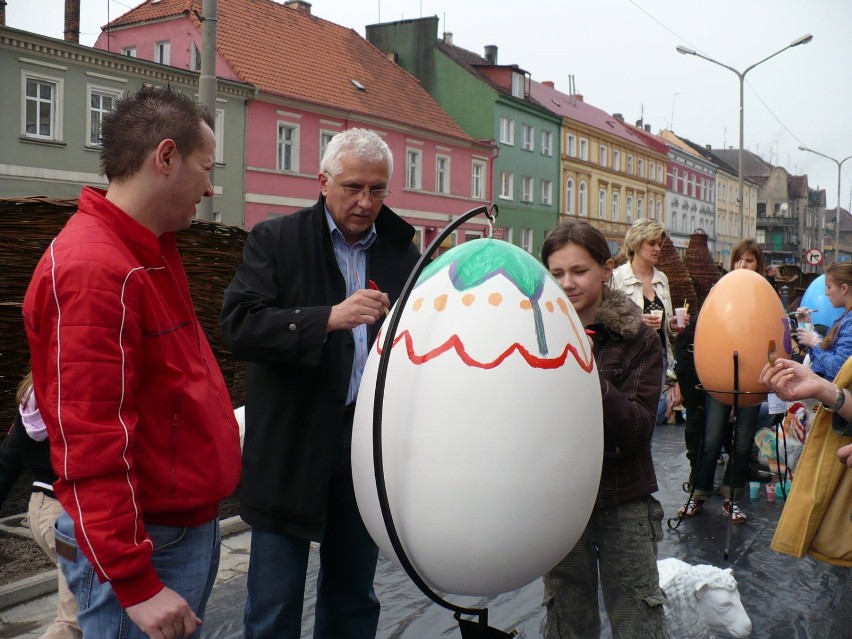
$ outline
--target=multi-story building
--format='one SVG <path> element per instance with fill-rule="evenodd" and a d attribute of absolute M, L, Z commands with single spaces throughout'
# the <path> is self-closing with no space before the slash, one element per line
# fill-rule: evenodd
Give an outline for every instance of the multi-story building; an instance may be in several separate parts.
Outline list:
<path fill-rule="evenodd" d="M 0 99 L 5 124 L 0 129 L 0 197 L 22 197 L 38 195 L 61 198 L 76 198 L 83 185 L 106 187 L 106 179 L 99 174 L 100 121 L 119 96 L 137 89 L 145 83 L 170 86 L 193 96 L 198 92 L 199 73 L 94 49 L 74 43 L 0 26 L 0 80 L 5 88 Z M 226 222 L 240 222 L 245 176 L 243 146 L 245 136 L 246 102 L 254 95 L 254 88 L 238 80 L 221 78 L 217 81 L 217 146 L 214 210 Z M 230 212 L 238 213 L 234 218 L 229 217 Z"/>
<path fill-rule="evenodd" d="M 248 228 L 266 218 L 290 213 L 314 203 L 319 195 L 319 163 L 326 144 L 336 132 L 353 127 L 371 128 L 383 136 L 395 156 L 395 169 L 390 181 L 391 193 L 386 203 L 418 228 L 417 241 L 422 249 L 455 217 L 492 199 L 490 182 L 493 147 L 489 140 L 478 141 L 465 132 L 416 80 L 351 29 L 315 17 L 308 2 L 293 0 L 281 4 L 267 0 L 218 0 L 216 76 L 250 83 L 256 89 L 247 109 L 245 152 L 245 194 L 240 221 Z M 200 68 L 201 23 L 196 4 L 187 0 L 162 0 L 142 4 L 110 23 L 94 46 L 156 61 L 167 66 L 195 70 Z M 483 236 L 488 221 L 478 216 L 461 228 L 445 245 Z"/>
<path fill-rule="evenodd" d="M 530 81 L 530 94 L 538 102 L 562 118 L 560 179 L 562 196 L 561 217 L 587 220 L 601 230 L 607 239 L 614 254 L 620 249 L 627 229 L 637 218 L 648 217 L 662 220 L 664 213 L 666 158 L 660 147 L 636 132 L 636 128 L 626 124 L 619 114 L 612 115 L 585 102 L 583 96 L 575 93 L 567 94 L 557 90 L 554 83 Z"/>
<path fill-rule="evenodd" d="M 366 29 L 367 39 L 404 69 L 419 79 L 423 86 L 469 135 L 477 140 L 496 140 L 497 154 L 493 161 L 493 198 L 499 204 L 498 230 L 505 239 L 535 254 L 539 253 L 546 233 L 556 224 L 558 220 L 560 167 L 558 142 L 561 119 L 537 103 L 530 95 L 531 80 L 528 73 L 516 65 L 498 65 L 498 47 L 487 45 L 484 57 L 454 45 L 451 34 L 445 33 L 442 39 L 438 38 L 438 17 L 368 25 Z"/>
<path fill-rule="evenodd" d="M 703 229 L 708 237 L 708 248 L 717 262 L 722 262 L 723 251 L 717 238 L 716 193 L 717 168 L 712 162 L 696 152 L 692 145 L 669 130 L 662 130 L 660 136 L 670 143 L 669 150 L 669 173 L 667 179 L 667 206 L 669 210 L 668 231 L 674 245 L 678 250 L 685 251 L 691 234 Z"/>
<path fill-rule="evenodd" d="M 743 172 L 758 188 L 755 206 L 756 226 L 754 234 L 745 237 L 755 237 L 762 246 L 767 264 L 793 264 L 801 267 L 804 272 L 817 272 L 823 267 L 809 265 L 803 261 L 804 253 L 810 248 L 822 248 L 824 244 L 825 214 L 825 191 L 810 189 L 807 182 L 807 175 L 795 176 L 782 167 L 773 165 L 751 152 L 744 151 Z M 713 149 L 714 153 L 733 166 L 737 166 L 738 149 L 720 150 Z"/>

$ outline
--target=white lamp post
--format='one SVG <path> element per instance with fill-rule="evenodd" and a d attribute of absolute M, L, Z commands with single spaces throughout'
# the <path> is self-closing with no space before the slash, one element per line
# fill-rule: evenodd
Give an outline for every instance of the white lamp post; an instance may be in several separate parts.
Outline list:
<path fill-rule="evenodd" d="M 835 219 L 834 257 L 834 261 L 838 261 L 840 248 L 839 241 L 841 220 L 840 205 L 841 177 L 841 168 L 843 163 L 852 158 L 852 156 L 848 156 L 841 161 L 805 146 L 799 146 L 800 150 L 813 153 L 836 163 L 838 171 L 837 182 L 837 203 Z"/>
<path fill-rule="evenodd" d="M 735 73 L 739 79 L 739 142 L 738 195 L 740 222 L 740 239 L 744 239 L 744 169 L 743 165 L 744 139 L 744 79 L 746 74 L 754 68 L 790 48 L 809 43 L 813 38 L 812 34 L 806 34 L 765 58 L 751 65 L 741 72 L 732 67 L 679 44 L 675 49 L 680 53 L 686 55 L 693 55 L 725 68 Z"/>

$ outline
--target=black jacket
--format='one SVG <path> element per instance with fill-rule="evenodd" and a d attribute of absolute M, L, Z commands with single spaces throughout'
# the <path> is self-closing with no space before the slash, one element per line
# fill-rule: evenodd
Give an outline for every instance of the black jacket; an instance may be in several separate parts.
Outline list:
<path fill-rule="evenodd" d="M 325 528 L 328 487 L 354 357 L 354 340 L 350 330 L 325 333 L 331 307 L 345 299 L 345 282 L 337 264 L 321 197 L 313 207 L 255 225 L 248 236 L 242 261 L 225 293 L 220 323 L 224 340 L 236 357 L 247 360 L 245 430 L 240 514 L 247 523 L 262 530 L 320 540 Z M 374 280 L 394 304 L 419 256 L 412 242 L 414 228 L 383 205 L 376 221 L 377 238 L 367 251 L 367 278 Z M 367 327 L 370 344 L 375 339 L 380 323 Z"/>
<path fill-rule="evenodd" d="M 0 446 L 0 507 L 2 505 L 23 470 L 28 469 L 32 471 L 34 485 L 33 492 L 42 492 L 55 498 L 52 488 L 46 488 L 55 482 L 57 478 L 51 467 L 49 441 L 36 441 L 29 437 L 23 424 L 20 413 L 16 411 L 14 423 Z"/>
<path fill-rule="evenodd" d="M 658 489 L 651 452 L 651 444 L 662 385 L 663 361 L 657 333 L 641 321 L 641 310 L 623 292 L 605 288 L 603 303 L 596 313 L 594 323 L 586 327 L 593 332 L 593 351 L 600 378 L 604 421 L 604 459 L 596 507 L 608 507 L 651 494 Z"/>

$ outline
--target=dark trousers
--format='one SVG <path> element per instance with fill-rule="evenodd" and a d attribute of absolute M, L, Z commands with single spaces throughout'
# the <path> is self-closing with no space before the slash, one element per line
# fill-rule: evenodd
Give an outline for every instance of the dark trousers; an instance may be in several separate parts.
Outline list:
<path fill-rule="evenodd" d="M 373 586 L 378 554 L 378 549 L 364 526 L 357 507 L 352 479 L 350 455 L 353 412 L 347 410 L 329 488 L 327 526 L 320 548 L 320 567 L 317 583 L 317 596 L 313 638 L 318 639 L 373 639 L 376 634 L 380 607 Z M 245 639 L 297 639 L 301 638 L 303 602 L 310 540 L 254 529 L 252 535 L 245 620 Z"/>

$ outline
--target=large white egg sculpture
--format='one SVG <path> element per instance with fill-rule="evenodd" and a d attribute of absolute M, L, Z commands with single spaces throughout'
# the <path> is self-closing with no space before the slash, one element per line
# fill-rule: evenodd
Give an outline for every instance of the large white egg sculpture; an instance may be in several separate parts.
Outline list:
<path fill-rule="evenodd" d="M 525 251 L 501 240 L 479 239 L 457 246 L 433 261 L 422 273 L 405 306 L 389 358 L 382 412 L 383 468 L 391 513 L 402 545 L 418 574 L 435 590 L 460 595 L 490 595 L 514 590 L 545 574 L 572 549 L 587 523 L 597 495 L 603 455 L 602 405 L 598 375 L 587 336 L 567 297 L 541 264 Z M 378 365 L 385 338 L 383 327 L 369 355 L 359 391 L 352 441 L 352 465 L 356 498 L 365 525 L 382 552 L 399 563 L 386 531 L 378 499 L 373 458 L 373 408 Z"/>

